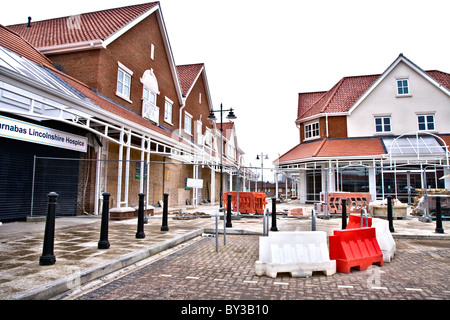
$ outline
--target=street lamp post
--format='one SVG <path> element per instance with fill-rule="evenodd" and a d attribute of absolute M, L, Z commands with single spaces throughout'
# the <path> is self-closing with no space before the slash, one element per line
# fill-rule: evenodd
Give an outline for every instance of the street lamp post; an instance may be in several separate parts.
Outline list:
<path fill-rule="evenodd" d="M 229 111 L 229 112 L 226 118 L 230 120 L 235 119 L 236 119 L 236 117 L 234 113 L 232 108 L 224 110 L 222 104 L 220 106 L 220 110 L 211 110 L 207 120 L 213 121 L 217 120 L 214 114 L 216 112 L 220 112 L 220 116 L 221 146 L 221 157 L 220 162 L 221 160 L 220 169 L 220 207 L 222 207 L 223 182 L 223 117 L 223 112 Z"/>
<path fill-rule="evenodd" d="M 263 160 L 266 159 L 269 159 L 267 154 L 265 155 L 263 153 L 259 154 L 261 155 L 261 170 L 262 190 L 264 193 L 264 187 L 263 170 Z M 256 160 L 259 160 L 260 159 L 259 155 L 257 155 Z M 266 157 L 264 159 L 264 156 Z"/>

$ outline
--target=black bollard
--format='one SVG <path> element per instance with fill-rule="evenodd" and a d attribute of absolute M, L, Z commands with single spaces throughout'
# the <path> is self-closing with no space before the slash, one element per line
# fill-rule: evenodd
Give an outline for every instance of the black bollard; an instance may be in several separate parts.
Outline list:
<path fill-rule="evenodd" d="M 347 223 L 347 213 L 346 198 L 342 198 L 341 200 L 342 212 L 342 229 L 346 229 Z"/>
<path fill-rule="evenodd" d="M 51 192 L 47 195 L 48 199 L 48 209 L 46 219 L 45 232 L 44 237 L 43 248 L 43 252 L 39 260 L 39 265 L 51 265 L 55 264 L 56 260 L 54 253 L 55 214 L 56 204 L 58 194 L 54 192 Z"/>
<path fill-rule="evenodd" d="M 444 233 L 444 231 L 442 223 L 441 208 L 441 198 L 442 197 L 438 196 L 436 198 L 436 227 L 435 232 L 438 233 Z"/>
<path fill-rule="evenodd" d="M 272 199 L 272 224 L 271 231 L 278 231 L 276 217 L 276 199 L 274 196 Z"/>
<path fill-rule="evenodd" d="M 103 195 L 103 204 L 102 211 L 101 226 L 100 239 L 98 243 L 98 249 L 109 249 L 110 245 L 109 241 L 108 240 L 108 234 L 109 212 L 109 204 L 110 194 L 105 192 L 105 193 L 101 194 Z"/>
<path fill-rule="evenodd" d="M 389 224 L 389 229 L 391 233 L 395 231 L 394 229 L 393 222 L 393 211 L 392 196 L 388 196 L 387 199 L 387 216 Z"/>
<path fill-rule="evenodd" d="M 144 198 L 145 194 L 143 193 L 139 193 L 138 195 L 139 199 L 138 216 L 138 221 L 136 237 L 141 239 L 146 237 L 145 233 L 144 232 Z"/>
<path fill-rule="evenodd" d="M 163 213 L 162 222 L 161 231 L 169 231 L 168 222 L 168 196 L 170 196 L 166 193 L 164 193 L 163 198 Z"/>
<path fill-rule="evenodd" d="M 226 227 L 232 227 L 232 220 L 231 216 L 232 212 L 232 196 L 231 194 L 227 194 L 227 210 Z"/>

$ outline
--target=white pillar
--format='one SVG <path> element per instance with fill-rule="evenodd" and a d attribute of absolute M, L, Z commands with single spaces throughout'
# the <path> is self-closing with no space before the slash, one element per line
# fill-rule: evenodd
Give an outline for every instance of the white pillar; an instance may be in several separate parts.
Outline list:
<path fill-rule="evenodd" d="M 210 198 L 211 204 L 214 204 L 215 202 L 215 171 L 213 167 L 211 167 L 211 184 L 210 191 L 211 189 Z"/>
<path fill-rule="evenodd" d="M 444 181 L 444 188 L 446 189 L 450 189 L 450 178 L 445 178 Z M 448 168 L 444 167 L 443 173 L 444 171 L 444 176 L 450 174 L 450 168 Z"/>
<path fill-rule="evenodd" d="M 120 133 L 119 151 L 118 158 L 118 165 L 117 184 L 117 202 L 116 206 L 119 207 L 121 206 L 121 199 L 122 179 L 122 173 L 123 169 L 122 165 L 123 157 L 123 140 L 124 134 L 123 129 Z"/>
<path fill-rule="evenodd" d="M 130 153 L 131 137 L 131 133 L 127 133 L 126 152 L 125 174 L 125 190 L 124 197 L 125 207 L 128 207 L 129 193 L 129 186 L 130 166 Z"/>
<path fill-rule="evenodd" d="M 374 167 L 370 167 L 372 168 L 369 168 L 369 191 L 372 200 L 376 200 L 377 193 L 376 190 L 376 171 Z"/>
<path fill-rule="evenodd" d="M 298 194 L 300 202 L 301 203 L 306 203 L 306 192 L 307 188 L 306 187 L 306 171 L 302 170 L 303 171 L 300 171 L 299 177 Z"/>
<path fill-rule="evenodd" d="M 96 168 L 95 189 L 95 193 L 94 197 L 95 197 L 94 211 L 94 215 L 98 215 L 99 214 L 100 198 L 101 200 L 100 193 L 100 182 L 101 178 L 102 160 L 101 162 L 102 156 L 102 151 L 103 149 L 98 144 L 97 149 L 97 159 Z"/>

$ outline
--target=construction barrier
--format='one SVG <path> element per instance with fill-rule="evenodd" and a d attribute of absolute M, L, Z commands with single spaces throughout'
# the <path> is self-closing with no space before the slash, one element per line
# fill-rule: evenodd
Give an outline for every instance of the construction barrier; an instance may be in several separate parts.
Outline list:
<path fill-rule="evenodd" d="M 304 207 L 301 207 L 297 208 L 293 208 L 288 210 L 288 213 L 287 217 L 290 218 L 307 218 L 309 217 L 308 208 Z"/>
<path fill-rule="evenodd" d="M 391 233 L 389 229 L 389 221 L 375 218 L 372 221 L 372 217 L 368 217 L 368 227 L 374 227 L 376 230 L 376 238 L 383 255 L 383 262 L 390 262 L 392 259 L 396 251 L 396 245 Z M 349 221 L 346 228 L 347 229 L 361 228 L 361 216 L 353 215 L 349 215 Z M 363 227 L 366 227 L 365 217 L 363 217 Z"/>
<path fill-rule="evenodd" d="M 347 214 L 352 213 L 359 213 L 364 207 L 369 213 L 369 203 L 371 199 L 370 193 L 365 193 L 343 192 L 333 192 L 328 194 L 328 213 L 333 214 L 342 214 L 342 207 L 341 203 L 343 198 L 347 199 L 346 203 L 347 207 Z"/>
<path fill-rule="evenodd" d="M 328 276 L 336 273 L 336 261 L 330 259 L 327 243 L 327 237 L 326 232 L 320 231 L 304 231 L 300 232 L 282 232 L 272 233 L 267 237 L 260 237 L 259 248 L 259 260 L 255 262 L 255 274 L 258 276 L 266 275 L 275 279 L 278 273 L 287 272 L 293 277 L 310 277 L 314 271 L 322 271 Z"/>
<path fill-rule="evenodd" d="M 380 266 L 383 266 L 383 256 L 380 247 L 376 238 L 376 229 L 372 227 L 370 228 L 362 228 L 339 230 L 334 230 L 334 235 L 329 236 L 329 244 L 330 260 L 336 260 L 337 272 L 344 273 L 349 273 L 351 268 L 354 267 L 360 270 L 365 270 L 373 264 Z"/>
<path fill-rule="evenodd" d="M 266 201 L 266 195 L 265 193 L 261 193 L 255 192 L 254 195 L 255 199 L 255 203 L 254 212 L 258 214 L 263 214 L 266 207 L 267 202 Z"/>
<path fill-rule="evenodd" d="M 350 229 L 359 228 L 361 227 L 361 218 L 362 220 L 362 226 L 365 227 L 366 227 L 366 217 L 362 217 L 362 219 L 360 215 L 349 215 L 348 217 L 348 221 L 346 229 Z M 372 217 L 367 217 L 367 226 L 370 227 L 372 226 Z"/>
<path fill-rule="evenodd" d="M 239 192 L 239 213 L 254 213 L 263 214 L 267 204 L 266 199 L 266 193 L 248 192 Z M 237 212 L 238 208 L 238 202 L 237 198 L 238 196 L 236 191 L 227 191 L 222 196 L 222 200 L 223 206 L 227 211 L 227 195 L 230 194 L 232 195 L 232 211 Z"/>
<path fill-rule="evenodd" d="M 396 244 L 391 233 L 389 229 L 389 221 L 375 218 L 374 217 L 372 225 L 376 230 L 376 237 L 383 255 L 383 262 L 390 262 L 393 258 L 395 254 L 396 250 Z"/>

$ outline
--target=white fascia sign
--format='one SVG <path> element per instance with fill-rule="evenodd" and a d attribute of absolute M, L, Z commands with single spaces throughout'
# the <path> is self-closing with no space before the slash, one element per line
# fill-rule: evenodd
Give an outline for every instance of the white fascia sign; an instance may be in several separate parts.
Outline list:
<path fill-rule="evenodd" d="M 203 188 L 203 179 L 198 179 L 186 178 L 186 187 L 189 188 Z"/>
<path fill-rule="evenodd" d="M 86 137 L 76 135 L 45 127 L 10 118 L 2 116 L 0 116 L 0 137 L 4 137 L 19 140 L 62 148 L 82 152 L 87 152 L 88 140 Z"/>

